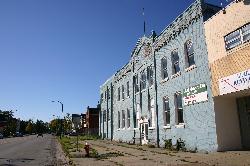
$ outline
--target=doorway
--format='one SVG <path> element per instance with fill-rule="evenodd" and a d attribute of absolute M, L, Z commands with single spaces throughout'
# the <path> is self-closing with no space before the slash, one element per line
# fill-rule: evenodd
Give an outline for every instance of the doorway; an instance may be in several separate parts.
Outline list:
<path fill-rule="evenodd" d="M 242 145 L 243 149 L 250 149 L 250 96 L 247 97 L 239 98 L 238 97 L 237 101 L 239 117 L 240 122 L 241 138 Z"/>
<path fill-rule="evenodd" d="M 146 119 L 145 118 L 141 124 L 140 122 L 140 127 L 141 137 L 141 141 L 142 145 L 147 144 L 148 144 L 148 120 Z"/>

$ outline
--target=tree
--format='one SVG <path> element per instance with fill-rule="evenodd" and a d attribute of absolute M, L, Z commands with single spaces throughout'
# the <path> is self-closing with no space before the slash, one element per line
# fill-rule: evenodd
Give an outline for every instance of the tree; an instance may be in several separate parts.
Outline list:
<path fill-rule="evenodd" d="M 26 132 L 30 134 L 34 132 L 34 126 L 32 121 L 29 121 L 25 129 Z"/>
<path fill-rule="evenodd" d="M 65 133 L 66 132 L 70 132 L 72 128 L 72 119 L 70 114 L 68 112 L 64 118 L 64 126 L 63 124 L 64 128 Z"/>

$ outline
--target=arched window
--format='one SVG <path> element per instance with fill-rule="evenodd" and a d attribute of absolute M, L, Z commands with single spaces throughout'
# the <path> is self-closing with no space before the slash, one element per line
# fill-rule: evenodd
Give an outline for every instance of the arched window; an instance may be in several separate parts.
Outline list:
<path fill-rule="evenodd" d="M 161 59 L 161 75 L 162 79 L 166 79 L 168 77 L 167 66 L 167 60 L 165 57 Z"/>
<path fill-rule="evenodd" d="M 193 65 L 195 65 L 194 55 L 194 51 L 193 44 L 191 40 L 188 40 L 185 44 L 186 57 L 187 67 L 189 67 Z"/>

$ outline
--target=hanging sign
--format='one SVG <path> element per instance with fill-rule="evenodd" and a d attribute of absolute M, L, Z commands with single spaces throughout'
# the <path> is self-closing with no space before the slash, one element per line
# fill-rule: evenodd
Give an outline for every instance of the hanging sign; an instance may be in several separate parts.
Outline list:
<path fill-rule="evenodd" d="M 222 78 L 218 80 L 219 82 L 219 87 L 220 95 L 226 94 L 239 91 L 241 90 L 248 89 L 250 88 L 250 69 L 243 71 L 229 76 L 227 77 Z"/>
<path fill-rule="evenodd" d="M 201 102 L 207 101 L 208 99 L 207 89 L 206 84 L 200 84 L 198 85 L 184 89 L 183 94 L 183 98 L 184 106 L 185 106 Z"/>

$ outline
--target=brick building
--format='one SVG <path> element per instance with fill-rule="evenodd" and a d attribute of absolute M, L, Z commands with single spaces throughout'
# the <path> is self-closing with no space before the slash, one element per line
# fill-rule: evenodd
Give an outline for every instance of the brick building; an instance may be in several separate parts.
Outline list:
<path fill-rule="evenodd" d="M 227 133 L 221 128 L 225 127 L 230 120 L 230 114 L 227 121 L 218 128 L 217 124 L 224 120 L 216 112 L 222 113 L 218 101 L 224 99 L 220 98 L 216 99 L 216 87 L 218 88 L 218 80 L 223 76 L 218 70 L 224 71 L 225 69 L 216 63 L 223 55 L 227 57 L 228 51 L 221 54 L 217 51 L 213 52 L 215 46 L 219 50 L 225 49 L 224 36 L 234 31 L 234 28 L 245 26 L 249 21 L 249 5 L 244 1 L 231 3 L 226 10 L 226 14 L 218 7 L 206 3 L 202 0 L 197 0 L 192 4 L 158 35 L 154 31 L 150 37 L 144 36 L 140 38 L 131 54 L 131 60 L 119 70 L 100 87 L 101 101 L 100 124 L 100 133 L 103 138 L 114 140 L 120 140 L 126 142 L 134 142 L 142 144 L 154 144 L 158 146 L 164 146 L 164 140 L 170 140 L 175 145 L 178 139 L 184 140 L 187 149 L 191 150 L 208 151 L 212 151 L 241 148 L 237 142 L 235 146 L 225 143 Z M 234 17 L 227 16 L 235 6 L 236 9 L 232 10 L 231 15 L 235 15 L 236 11 L 242 8 L 243 15 L 242 22 L 227 29 L 226 24 L 234 24 Z M 249 59 L 249 55 L 242 50 L 242 55 Z M 249 69 L 249 62 L 246 65 L 242 71 Z M 218 39 L 221 43 L 217 44 L 213 41 Z M 224 64 L 231 59 L 225 58 Z M 233 69 L 232 74 L 239 72 Z M 223 20 L 227 20 L 222 24 L 219 22 Z M 228 31 L 223 32 L 219 32 L 225 29 Z M 218 31 L 217 34 L 211 31 Z M 249 94 L 248 89 L 245 93 Z M 247 42 L 242 45 L 248 45 Z M 223 26 L 219 28 L 214 27 Z"/>
<path fill-rule="evenodd" d="M 86 114 L 84 114 L 84 121 L 86 121 L 82 124 L 84 124 L 84 132 L 85 134 L 98 135 L 99 131 L 99 115 L 100 109 L 98 104 L 97 108 L 93 108 L 87 107 Z"/>

